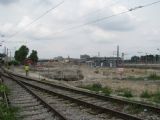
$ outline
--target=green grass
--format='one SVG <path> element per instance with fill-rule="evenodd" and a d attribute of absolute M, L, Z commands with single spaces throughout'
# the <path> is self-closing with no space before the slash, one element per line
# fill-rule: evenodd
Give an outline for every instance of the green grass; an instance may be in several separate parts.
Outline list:
<path fill-rule="evenodd" d="M 127 97 L 128 98 L 133 97 L 132 91 L 128 88 L 120 88 L 115 91 L 118 92 L 119 97 L 120 96 Z"/>
<path fill-rule="evenodd" d="M 129 105 L 126 110 L 127 111 L 132 114 L 137 114 L 143 111 L 144 111 L 144 109 L 135 105 Z"/>
<path fill-rule="evenodd" d="M 148 78 L 150 80 L 160 80 L 160 76 L 159 76 L 155 73 L 153 73 L 149 75 Z"/>
<path fill-rule="evenodd" d="M 7 107 L 6 103 L 5 105 L 4 102 L 1 101 L 0 104 L 0 120 L 18 120 L 16 118 L 16 114 L 18 110 L 18 108 L 11 107 Z"/>
<path fill-rule="evenodd" d="M 112 93 L 112 89 L 110 87 L 106 86 L 102 89 L 102 92 L 107 96 L 108 96 Z"/>
<path fill-rule="evenodd" d="M 123 96 L 129 98 L 129 97 L 133 97 L 133 95 L 131 91 L 130 90 L 126 90 L 126 92 L 125 90 Z"/>
<path fill-rule="evenodd" d="M 98 92 L 101 91 L 102 87 L 103 86 L 99 83 L 96 83 L 96 84 L 84 86 L 81 87 L 89 90 Z"/>
<path fill-rule="evenodd" d="M 140 96 L 142 98 L 150 98 L 154 95 L 146 90 L 142 92 Z"/>
<path fill-rule="evenodd" d="M 0 120 L 18 120 L 16 118 L 16 114 L 18 110 L 19 109 L 14 107 L 8 106 L 7 108 L 7 106 L 3 100 L 0 100 Z M 0 93 L 1 95 L 4 91 L 7 95 L 9 92 L 9 88 L 8 90 L 7 86 L 3 85 L 5 84 L 0 83 Z"/>
<path fill-rule="evenodd" d="M 127 80 L 160 80 L 160 76 L 155 73 L 150 74 L 149 76 L 143 77 L 137 77 L 131 76 L 124 78 Z"/>
<path fill-rule="evenodd" d="M 6 92 L 7 94 L 9 91 L 9 89 L 7 88 L 8 87 L 0 83 L 0 93 Z"/>
<path fill-rule="evenodd" d="M 160 91 L 158 91 L 154 93 L 152 98 L 152 102 L 153 101 L 157 103 L 160 103 Z"/>
<path fill-rule="evenodd" d="M 152 101 L 158 103 L 160 103 L 160 91 L 157 91 L 153 93 L 149 93 L 146 89 L 146 91 L 142 92 L 140 96 L 142 98 L 147 98 Z"/>
<path fill-rule="evenodd" d="M 85 86 L 81 86 L 81 87 L 92 91 L 99 92 L 100 92 L 106 95 L 107 96 L 109 96 L 110 95 L 112 91 L 111 88 L 107 87 L 109 86 L 101 87 L 103 86 L 99 83 L 95 83 L 95 84 Z"/>
<path fill-rule="evenodd" d="M 138 77 L 130 76 L 124 79 L 129 80 L 144 80 L 146 78 L 144 77 Z"/>

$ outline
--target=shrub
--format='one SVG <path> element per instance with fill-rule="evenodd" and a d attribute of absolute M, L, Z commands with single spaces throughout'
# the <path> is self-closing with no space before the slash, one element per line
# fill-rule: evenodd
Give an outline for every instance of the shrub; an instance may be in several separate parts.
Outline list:
<path fill-rule="evenodd" d="M 153 101 L 159 103 L 160 103 L 160 91 L 157 91 L 157 92 L 153 94 Z"/>
<path fill-rule="evenodd" d="M 103 86 L 99 83 L 96 83 L 96 84 L 84 86 L 81 87 L 89 90 L 98 92 L 101 91 L 102 87 Z"/>
<path fill-rule="evenodd" d="M 6 92 L 7 94 L 9 91 L 9 89 L 7 88 L 8 87 L 0 83 L 0 93 Z"/>
<path fill-rule="evenodd" d="M 0 103 L 0 120 L 17 120 L 16 116 L 16 112 L 18 112 L 18 108 L 11 107 L 7 107 L 6 104 L 5 104 L 1 102 Z"/>
<path fill-rule="evenodd" d="M 102 89 L 102 85 L 99 83 L 94 83 L 91 87 L 90 85 L 90 90 L 97 91 L 97 92 L 101 90 Z"/>
<path fill-rule="evenodd" d="M 96 83 L 92 85 L 83 86 L 81 87 L 92 91 L 94 91 L 103 93 L 107 96 L 109 96 L 111 94 L 112 90 L 112 89 L 107 86 L 105 87 L 101 87 L 103 86 L 99 83 Z"/>
<path fill-rule="evenodd" d="M 140 97 L 145 98 L 151 98 L 153 94 L 148 92 L 146 89 L 145 91 L 143 91 L 140 96 Z"/>
<path fill-rule="evenodd" d="M 124 91 L 124 92 L 123 96 L 126 97 L 133 97 L 133 95 L 131 91 L 132 90 L 128 90 Z"/>
<path fill-rule="evenodd" d="M 102 88 L 102 85 L 99 83 L 95 83 L 91 86 L 94 88 Z"/>
<path fill-rule="evenodd" d="M 118 95 L 126 97 L 133 97 L 132 91 L 128 88 L 120 88 L 117 90 L 115 91 L 118 92 Z"/>
<path fill-rule="evenodd" d="M 109 96 L 111 94 L 112 90 L 110 87 L 107 86 L 103 88 L 102 92 L 107 96 Z"/>
<path fill-rule="evenodd" d="M 12 65 L 19 65 L 20 63 L 18 61 L 14 60 L 11 61 L 7 64 Z"/>

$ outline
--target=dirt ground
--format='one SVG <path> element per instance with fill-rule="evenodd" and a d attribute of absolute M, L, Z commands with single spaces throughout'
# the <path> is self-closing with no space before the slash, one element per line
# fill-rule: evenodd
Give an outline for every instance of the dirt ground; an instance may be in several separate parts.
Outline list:
<path fill-rule="evenodd" d="M 76 70 L 80 70 L 84 77 L 84 78 L 80 80 L 64 81 L 62 82 L 69 84 L 73 86 L 82 86 L 91 85 L 95 83 L 100 83 L 103 87 L 107 86 L 111 88 L 114 91 L 125 88 L 130 89 L 135 96 L 139 96 L 142 92 L 146 90 L 150 92 L 153 92 L 160 91 L 160 80 L 146 80 L 148 79 L 141 80 L 135 79 L 137 80 L 129 80 L 126 78 L 133 77 L 144 77 L 149 75 L 153 73 L 155 73 L 158 75 L 160 75 L 160 70 L 147 69 L 138 69 L 128 68 L 124 68 L 122 72 L 120 72 L 116 69 L 118 68 L 91 68 L 87 66 L 82 65 L 84 66 L 68 65 L 66 66 L 61 64 L 62 68 L 61 67 L 57 65 L 58 66 L 51 67 L 49 68 L 50 72 L 49 72 L 51 75 L 54 71 L 54 69 L 58 69 L 59 68 L 64 70 L 65 68 L 69 68 L 71 71 L 73 67 L 73 73 L 72 71 L 68 73 L 75 75 L 74 74 L 75 69 Z M 48 68 L 43 68 L 44 71 L 48 71 Z M 44 72 L 47 74 L 46 77 L 48 74 L 48 72 Z M 77 76 L 76 73 L 75 76 Z"/>
<path fill-rule="evenodd" d="M 110 87 L 114 91 L 119 90 L 117 89 L 127 88 L 131 90 L 132 90 L 133 94 L 139 96 L 143 91 L 147 90 L 151 92 L 159 91 L 160 89 L 160 80 L 152 81 L 154 80 L 132 80 L 122 79 L 121 81 L 121 78 L 134 77 L 142 77 L 147 76 L 153 73 L 155 73 L 158 75 L 160 75 L 160 71 L 159 70 L 155 70 L 149 69 L 148 70 L 142 69 L 131 69 L 129 68 L 123 69 L 123 72 L 119 72 L 116 68 L 90 68 L 86 66 L 85 66 L 80 67 L 80 68 L 84 76 L 84 78 L 83 80 L 75 81 L 70 81 L 66 82 L 68 83 L 75 86 L 82 86 L 89 85 L 95 83 L 101 83 L 101 85 L 105 87 L 106 86 Z"/>

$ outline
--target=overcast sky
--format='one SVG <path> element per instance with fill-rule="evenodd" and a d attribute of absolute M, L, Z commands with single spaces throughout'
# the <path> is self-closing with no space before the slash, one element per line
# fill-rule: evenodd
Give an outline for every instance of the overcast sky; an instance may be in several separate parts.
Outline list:
<path fill-rule="evenodd" d="M 120 47 L 120 52 L 126 53 L 126 58 L 127 58 L 133 55 L 142 55 L 146 53 L 151 54 L 160 54 L 160 51 L 157 51 L 157 48 L 160 48 L 160 17 L 159 13 L 160 9 L 160 4 L 156 4 L 152 6 L 144 8 L 107 19 L 97 22 L 93 24 L 88 24 L 96 20 L 122 12 L 134 7 L 150 3 L 157 0 L 64 0 L 63 4 L 62 4 L 31 25 L 29 26 L 27 25 L 45 12 L 51 8 L 63 1 L 61 0 L 0 0 L 0 39 L 5 41 L 2 46 L 0 50 L 3 52 L 4 46 L 8 47 L 13 53 L 15 49 L 17 49 L 23 44 L 27 45 L 30 49 L 34 49 L 38 51 L 39 58 L 52 58 L 58 56 L 79 58 L 80 54 L 88 54 L 92 56 L 97 56 L 99 51 L 101 56 L 113 56 L 114 51 L 116 51 L 116 46 L 119 45 Z M 87 23 L 87 25 L 83 26 L 80 25 L 83 25 Z M 15 35 L 14 36 L 10 38 L 11 35 Z M 140 54 L 136 52 L 143 52 Z"/>

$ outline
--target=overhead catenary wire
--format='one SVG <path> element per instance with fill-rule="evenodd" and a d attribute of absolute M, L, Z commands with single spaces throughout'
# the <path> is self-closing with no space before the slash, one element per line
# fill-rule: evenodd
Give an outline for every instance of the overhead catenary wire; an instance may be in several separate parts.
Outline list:
<path fill-rule="evenodd" d="M 151 6 L 155 4 L 156 4 L 160 3 L 160 0 L 158 1 L 157 1 L 150 3 L 142 5 L 137 6 L 129 9 L 125 11 L 111 15 L 110 16 L 102 17 L 98 19 L 84 23 L 79 25 L 68 28 L 63 30 L 59 32 L 55 32 L 58 33 L 59 33 L 74 29 L 78 29 L 79 28 L 87 25 L 92 24 L 105 20 L 115 17 L 120 15 L 134 11 L 140 9 Z"/>
<path fill-rule="evenodd" d="M 102 17 L 98 19 L 91 21 L 78 25 L 64 29 L 60 31 L 54 33 L 52 34 L 60 33 L 71 30 L 80 28 L 81 27 L 88 25 L 97 23 L 101 21 L 109 19 L 120 15 L 134 11 L 140 9 L 151 6 L 155 4 L 156 4 L 160 3 L 160 0 L 158 1 L 152 2 L 147 4 L 141 5 L 134 7 L 122 12 L 111 15 L 110 16 Z M 33 21 L 27 25 L 26 26 L 24 29 L 24 30 L 30 26 L 41 18 L 54 9 L 61 5 L 64 1 L 61 2 L 52 8 L 48 10 L 40 16 Z M 13 34 L 12 35 L 10 38 L 14 37 L 15 36 L 21 32 L 22 31 L 18 31 Z"/>
<path fill-rule="evenodd" d="M 20 22 L 20 21 L 16 23 L 15 23 L 14 27 L 10 28 L 8 31 L 8 33 L 14 29 L 15 27 L 19 27 L 18 26 Z M 36 6 L 35 10 L 32 10 L 28 11 L 33 13 L 31 14 L 36 13 L 34 12 L 38 10 L 38 9 Z M 42 0 L 39 4 L 39 7 L 44 1 L 42 3 Z"/>
<path fill-rule="evenodd" d="M 73 21 L 76 22 L 77 22 L 77 19 L 80 20 L 84 19 L 89 16 L 93 14 L 96 15 L 94 14 L 99 13 L 106 8 L 114 6 L 120 2 L 120 0 L 117 0 L 117 1 L 109 5 L 102 7 L 104 8 L 100 8 L 98 9 L 93 11 L 86 14 L 82 15 L 75 20 Z M 69 24 L 64 24 L 66 25 L 70 25 L 74 23 L 67 23 Z"/>
<path fill-rule="evenodd" d="M 26 25 L 25 25 L 23 30 L 27 30 L 25 29 L 29 27 L 43 17 L 53 10 L 60 6 L 60 5 L 64 3 L 64 1 L 62 1 L 55 6 L 49 9 L 42 14 L 38 17 L 33 20 L 33 21 Z M 22 32 L 20 29 L 19 31 L 17 31 L 11 35 L 10 35 L 9 39 L 13 37 Z"/>
<path fill-rule="evenodd" d="M 60 3 L 43 13 L 42 15 L 36 18 L 35 20 L 33 20 L 31 23 L 27 24 L 26 26 L 24 26 L 25 29 L 23 31 L 25 31 L 26 29 L 27 28 L 29 27 L 44 16 L 45 16 L 45 15 L 62 4 L 64 1 L 61 2 Z M 85 17 L 91 14 L 96 13 L 96 12 L 99 12 L 105 8 L 113 6 L 117 4 L 120 2 L 120 0 L 117 0 L 115 3 L 112 4 L 104 7 L 104 8 L 103 8 L 96 10 L 95 11 L 82 16 L 79 18 Z M 11 38 L 17 35 L 17 34 L 19 34 L 19 33 L 23 32 L 20 30 L 15 32 L 15 33 L 13 33 L 12 35 L 11 34 L 9 38 Z M 17 23 L 17 25 L 19 24 Z M 70 25 L 70 24 L 67 24 Z M 25 27 L 27 27 L 25 28 Z"/>

